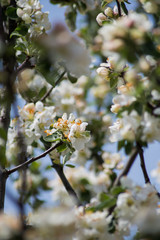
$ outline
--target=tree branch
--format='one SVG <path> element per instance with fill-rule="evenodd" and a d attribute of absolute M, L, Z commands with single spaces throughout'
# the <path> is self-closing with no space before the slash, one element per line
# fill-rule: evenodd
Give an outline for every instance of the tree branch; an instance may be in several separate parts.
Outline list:
<path fill-rule="evenodd" d="M 7 174 L 8 176 L 14 172 L 20 169 L 25 167 L 26 166 L 27 166 L 33 162 L 39 159 L 44 157 L 49 153 L 61 145 L 62 145 L 63 142 L 59 141 L 61 142 L 59 142 L 55 145 L 51 147 L 47 150 L 41 154 L 36 157 L 34 157 L 19 165 L 10 170 L 7 170 Z"/>
<path fill-rule="evenodd" d="M 20 73 L 18 72 L 20 72 L 26 69 L 27 68 L 34 68 L 35 66 L 36 65 L 32 65 L 30 61 L 31 57 L 29 55 L 21 65 L 17 67 L 16 74 L 16 75 Z"/>
<path fill-rule="evenodd" d="M 59 84 L 63 77 L 66 72 L 67 71 L 63 71 L 61 75 L 60 75 L 58 79 L 55 83 L 55 85 L 50 88 L 48 92 L 46 92 L 46 93 L 40 100 L 40 101 L 44 101 L 50 94 L 55 86 Z"/>
<path fill-rule="evenodd" d="M 8 175 L 6 170 L 1 168 L 0 166 L 0 211 L 4 209 L 4 204 L 5 194 L 6 182 Z"/>
<path fill-rule="evenodd" d="M 76 201 L 77 205 L 80 206 L 81 204 L 79 199 L 76 193 L 68 181 L 65 175 L 64 174 L 63 170 L 63 166 L 55 163 L 53 162 L 51 163 L 53 163 L 52 167 L 55 169 L 61 180 L 65 188 L 69 195 L 73 197 Z"/>
<path fill-rule="evenodd" d="M 121 9 L 120 5 L 119 0 L 116 0 L 118 11 L 119 17 L 123 16 L 122 15 L 121 13 Z"/>
<path fill-rule="evenodd" d="M 120 184 L 120 180 L 123 176 L 127 175 L 130 170 L 130 169 L 134 162 L 138 154 L 138 152 L 137 148 L 133 150 L 132 154 L 129 159 L 125 167 L 121 173 L 117 178 L 114 183 L 114 187 L 115 186 Z"/>
<path fill-rule="evenodd" d="M 138 142 L 137 145 L 138 153 L 140 157 L 140 163 L 143 174 L 145 181 L 145 183 L 151 183 L 146 169 L 144 157 L 143 152 L 143 150 L 140 144 Z"/>

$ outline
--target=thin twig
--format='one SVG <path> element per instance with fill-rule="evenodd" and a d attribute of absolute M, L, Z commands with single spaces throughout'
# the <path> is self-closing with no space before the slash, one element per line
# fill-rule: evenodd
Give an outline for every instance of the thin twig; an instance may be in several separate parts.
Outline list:
<path fill-rule="evenodd" d="M 54 86 L 52 86 L 49 90 L 40 100 L 40 101 L 44 101 L 50 94 L 55 86 L 59 84 L 63 77 L 66 72 L 65 70 L 60 76 L 57 81 L 56 81 Z"/>
<path fill-rule="evenodd" d="M 114 186 L 116 186 L 120 184 L 120 180 L 122 177 L 127 175 L 130 170 L 130 169 L 134 162 L 138 154 L 138 152 L 137 148 L 135 149 L 134 149 L 132 154 L 129 159 L 125 167 L 121 173 L 117 178 L 114 183 Z"/>
<path fill-rule="evenodd" d="M 27 166 L 37 160 L 44 157 L 49 153 L 61 145 L 62 145 L 63 142 L 59 141 L 61 142 L 59 142 L 55 145 L 51 147 L 47 150 L 41 154 L 36 157 L 34 157 L 19 165 L 10 170 L 7 170 L 7 175 L 9 175 L 18 170 L 26 166 Z"/>
<path fill-rule="evenodd" d="M 120 5 L 119 0 L 116 0 L 118 11 L 119 17 L 123 16 L 122 15 L 121 13 L 121 9 Z"/>
<path fill-rule="evenodd" d="M 139 143 L 137 143 L 137 147 L 140 158 L 140 163 L 143 174 L 145 181 L 146 185 L 147 183 L 151 184 L 151 182 L 148 174 L 147 171 L 145 164 L 144 156 L 142 147 L 141 146 Z M 156 188 L 155 188 L 157 196 L 158 196 L 159 199 L 160 197 L 160 193 L 158 192 Z"/>
<path fill-rule="evenodd" d="M 65 70 L 63 73 L 62 71 L 62 73 L 59 77 L 57 81 L 56 81 L 54 86 L 51 87 L 48 91 L 49 92 L 46 92 L 42 98 L 41 97 L 40 101 L 44 101 L 50 94 L 55 86 L 59 84 L 63 77 L 66 72 Z"/>
<path fill-rule="evenodd" d="M 56 171 L 60 178 L 65 188 L 69 195 L 73 197 L 76 201 L 78 206 L 82 205 L 81 204 L 79 199 L 76 193 L 70 184 L 65 175 L 63 171 L 63 166 L 55 163 L 53 161 L 52 164 L 53 162 L 52 166 Z"/>
<path fill-rule="evenodd" d="M 137 142 L 137 147 L 140 158 L 140 163 L 143 174 L 145 181 L 145 183 L 151 183 L 146 169 L 144 157 L 143 152 L 143 150 L 140 144 L 138 143 Z"/>
<path fill-rule="evenodd" d="M 20 72 L 26 69 L 27 68 L 34 68 L 35 66 L 36 65 L 32 65 L 30 61 L 31 57 L 29 55 L 24 61 L 18 68 L 17 66 L 16 75 L 20 73 L 18 72 Z"/>

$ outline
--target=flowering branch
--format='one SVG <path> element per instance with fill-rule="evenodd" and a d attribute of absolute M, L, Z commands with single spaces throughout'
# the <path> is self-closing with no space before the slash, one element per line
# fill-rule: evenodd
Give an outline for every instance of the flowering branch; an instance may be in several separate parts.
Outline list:
<path fill-rule="evenodd" d="M 7 170 L 7 175 L 9 175 L 18 170 L 25 167 L 26 166 L 27 166 L 33 162 L 34 162 L 39 159 L 44 157 L 49 153 L 61 145 L 62 145 L 62 142 L 61 141 L 59 142 L 55 145 L 51 147 L 47 150 L 41 154 L 36 157 L 34 157 L 23 163 L 10 170 Z"/>
<path fill-rule="evenodd" d="M 142 171 L 144 176 L 145 182 L 146 183 L 151 183 L 146 169 L 144 157 L 143 152 L 143 150 L 139 143 L 137 143 L 137 147 L 140 158 L 140 162 Z"/>
<path fill-rule="evenodd" d="M 80 206 L 81 204 L 79 199 L 76 193 L 68 181 L 65 175 L 64 174 L 63 170 L 63 166 L 55 163 L 53 161 L 52 164 L 53 162 L 52 166 L 55 170 L 59 176 L 65 188 L 69 195 L 73 197 L 76 201 L 77 205 Z"/>
<path fill-rule="evenodd" d="M 119 17 L 123 16 L 122 15 L 121 13 L 121 9 L 120 5 L 119 0 L 116 0 L 118 11 Z"/>
<path fill-rule="evenodd" d="M 133 150 L 132 154 L 127 163 L 125 167 L 121 173 L 117 178 L 114 183 L 114 187 L 115 186 L 120 184 L 120 180 L 123 176 L 127 175 L 130 170 L 130 169 L 134 162 L 138 154 L 138 149 L 137 148 Z"/>

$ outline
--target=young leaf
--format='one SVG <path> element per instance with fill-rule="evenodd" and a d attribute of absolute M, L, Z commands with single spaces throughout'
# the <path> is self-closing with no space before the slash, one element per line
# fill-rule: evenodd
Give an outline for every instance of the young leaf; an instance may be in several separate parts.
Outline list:
<path fill-rule="evenodd" d="M 118 73 L 111 73 L 110 76 L 110 87 L 113 88 L 117 85 L 118 79 Z"/>
<path fill-rule="evenodd" d="M 62 139 L 62 136 L 56 132 L 51 135 L 44 137 L 43 136 L 44 141 L 48 142 L 52 142 L 59 141 Z"/>
<path fill-rule="evenodd" d="M 58 147 L 57 150 L 58 152 L 62 152 L 66 150 L 68 147 L 66 143 L 64 143 Z"/>
<path fill-rule="evenodd" d="M 17 10 L 18 9 L 12 6 L 8 6 L 10 7 L 7 7 L 6 12 L 7 17 L 8 17 L 13 20 L 17 19 L 18 17 L 16 12 Z"/>
<path fill-rule="evenodd" d="M 77 81 L 77 77 L 75 77 L 68 72 L 67 74 L 68 78 L 69 79 L 71 83 L 76 83 Z"/>
<path fill-rule="evenodd" d="M 68 6 L 65 13 L 65 19 L 67 24 L 71 30 L 72 31 L 74 31 L 76 28 L 76 22 L 77 12 L 75 8 L 70 6 Z"/>
<path fill-rule="evenodd" d="M 125 191 L 124 190 L 121 186 L 116 186 L 112 188 L 110 193 L 113 195 L 117 195 Z"/>
<path fill-rule="evenodd" d="M 122 140 L 118 142 L 118 151 L 120 151 L 125 145 L 125 140 Z"/>
<path fill-rule="evenodd" d="M 75 166 L 70 164 L 69 164 L 64 165 L 71 168 L 75 168 Z"/>
<path fill-rule="evenodd" d="M 116 202 L 116 198 L 109 198 L 109 199 L 101 203 L 94 207 L 90 207 L 86 209 L 89 211 L 90 210 L 94 212 L 97 211 L 101 211 L 105 208 L 109 208 L 115 206 Z"/>
<path fill-rule="evenodd" d="M 122 1 L 121 6 L 125 14 L 128 15 L 128 11 L 124 2 L 123 3 Z"/>

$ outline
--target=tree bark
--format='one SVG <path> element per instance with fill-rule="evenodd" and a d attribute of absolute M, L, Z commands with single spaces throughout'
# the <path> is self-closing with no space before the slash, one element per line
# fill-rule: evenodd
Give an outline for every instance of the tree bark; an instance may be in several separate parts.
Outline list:
<path fill-rule="evenodd" d="M 0 169 L 0 211 L 3 211 L 4 209 L 5 194 L 6 182 L 8 176 L 6 171 L 2 169 Z"/>

